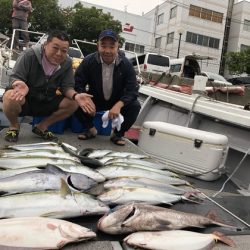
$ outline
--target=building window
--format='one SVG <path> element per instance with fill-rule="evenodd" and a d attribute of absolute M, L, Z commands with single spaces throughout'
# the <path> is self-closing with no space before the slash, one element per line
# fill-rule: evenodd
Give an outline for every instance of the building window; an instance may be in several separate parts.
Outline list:
<path fill-rule="evenodd" d="M 168 33 L 167 36 L 167 44 L 169 44 L 173 43 L 174 39 L 174 32 L 170 32 L 172 33 Z"/>
<path fill-rule="evenodd" d="M 250 31 L 250 20 L 246 20 L 245 18 L 244 22 L 243 29 L 245 31 Z"/>
<path fill-rule="evenodd" d="M 143 54 L 145 49 L 145 46 L 137 44 L 135 46 L 135 51 L 136 53 L 140 53 Z"/>
<path fill-rule="evenodd" d="M 219 44 L 220 40 L 216 38 L 206 36 L 194 33 L 188 32 L 187 33 L 186 38 L 186 42 L 188 42 L 194 44 L 200 45 L 206 47 L 214 48 L 215 49 L 219 49 Z"/>
<path fill-rule="evenodd" d="M 145 49 L 145 46 L 137 44 L 130 43 L 126 42 L 125 45 L 125 50 L 129 51 L 133 51 L 134 52 L 143 54 Z"/>
<path fill-rule="evenodd" d="M 222 23 L 223 19 L 223 13 L 217 12 L 209 9 L 198 7 L 199 6 L 190 5 L 189 11 L 189 15 L 192 16 L 194 16 L 203 19 L 219 23 Z"/>
<path fill-rule="evenodd" d="M 223 19 L 223 14 L 218 12 L 213 11 L 212 14 L 212 21 L 215 22 L 222 23 Z"/>
<path fill-rule="evenodd" d="M 163 13 L 159 15 L 158 14 L 157 21 L 157 25 L 159 25 L 163 23 L 164 19 L 164 13 Z"/>
<path fill-rule="evenodd" d="M 155 39 L 155 48 L 161 48 L 161 39 L 163 38 L 159 37 Z"/>
<path fill-rule="evenodd" d="M 177 6 L 176 6 L 172 8 L 171 7 L 170 14 L 170 19 L 175 18 L 177 14 Z"/>
<path fill-rule="evenodd" d="M 125 45 L 125 50 L 130 51 L 134 51 L 135 47 L 135 44 L 126 42 Z"/>
<path fill-rule="evenodd" d="M 191 16 L 193 16 L 200 17 L 201 9 L 201 7 L 195 6 L 194 5 L 190 5 L 189 14 Z"/>

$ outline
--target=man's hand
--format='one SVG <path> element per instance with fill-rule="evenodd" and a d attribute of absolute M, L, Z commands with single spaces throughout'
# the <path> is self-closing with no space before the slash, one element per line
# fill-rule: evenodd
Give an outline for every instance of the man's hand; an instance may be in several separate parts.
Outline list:
<path fill-rule="evenodd" d="M 121 108 L 125 105 L 124 104 L 122 101 L 118 101 L 109 111 L 109 119 L 114 119 L 118 117 L 120 113 Z"/>
<path fill-rule="evenodd" d="M 17 101 L 22 101 L 24 98 L 28 93 L 29 89 L 27 85 L 25 84 L 26 83 L 20 80 L 15 81 L 12 85 L 13 91 L 12 89 L 11 99 Z"/>
<path fill-rule="evenodd" d="M 90 115 L 94 116 L 96 112 L 96 108 L 94 102 L 92 100 L 93 96 L 85 93 L 80 93 L 75 96 L 75 100 L 78 104 L 81 109 L 82 107 L 82 110 L 86 113 L 90 114 Z"/>

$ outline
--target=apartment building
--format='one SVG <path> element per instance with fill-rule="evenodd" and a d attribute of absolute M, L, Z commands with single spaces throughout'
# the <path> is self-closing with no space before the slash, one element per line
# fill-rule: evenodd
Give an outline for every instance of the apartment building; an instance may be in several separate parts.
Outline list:
<path fill-rule="evenodd" d="M 129 13 L 126 11 L 121 11 L 106 7 L 92 4 L 80 1 L 86 7 L 95 7 L 103 10 L 104 13 L 110 13 L 114 18 L 122 23 L 123 29 L 121 36 L 125 38 L 125 43 L 123 48 L 141 54 L 147 52 L 155 52 L 168 55 L 172 58 L 182 57 L 189 54 L 196 54 L 204 57 L 208 57 L 211 59 L 199 61 L 203 71 L 209 71 L 218 73 L 222 63 L 221 59 L 226 51 L 240 51 L 240 49 L 250 46 L 250 2 L 246 1 L 242 1 L 234 3 L 234 0 L 225 0 L 221 1 L 215 0 L 167 0 L 142 16 Z M 68 6 L 79 1 L 75 0 L 67 1 L 65 0 L 59 0 L 59 4 L 63 3 Z"/>
<path fill-rule="evenodd" d="M 176 1 L 166 1 L 145 15 L 151 18 L 154 23 L 153 35 L 151 37 L 151 44 L 154 44 L 154 50 L 171 56 L 171 58 L 182 57 L 189 54 L 195 54 L 203 56 L 213 58 L 213 60 L 204 60 L 200 63 L 203 71 L 219 72 L 220 61 L 223 43 L 226 17 L 228 5 L 228 1 L 206 0 L 178 0 Z"/>

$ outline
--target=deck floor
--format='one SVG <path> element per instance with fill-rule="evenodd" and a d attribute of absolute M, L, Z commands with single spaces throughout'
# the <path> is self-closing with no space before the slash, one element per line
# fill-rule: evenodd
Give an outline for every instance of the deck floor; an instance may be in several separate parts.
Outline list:
<path fill-rule="evenodd" d="M 205 200 L 202 204 L 178 203 L 172 206 L 177 210 L 205 215 L 212 210 L 216 212 L 221 221 L 234 225 L 242 229 L 238 231 L 234 231 L 223 228 L 213 227 L 209 227 L 199 231 L 207 233 L 217 230 L 224 233 L 234 240 L 237 246 L 235 249 L 246 250 L 250 250 L 250 228 L 228 213 L 226 212 L 209 200 Z M 122 245 L 122 240 L 125 236 L 111 236 L 97 231 L 96 227 L 96 223 L 100 217 L 78 217 L 69 220 L 71 221 L 90 228 L 97 233 L 97 239 L 93 241 L 71 244 L 64 247 L 63 250 L 76 250 L 80 249 L 89 250 L 96 250 L 100 249 L 105 250 L 113 250 L 132 249 Z M 225 207 L 250 225 L 250 197 L 244 197 L 238 193 L 235 186 L 231 183 L 229 183 L 222 192 L 214 200 Z M 128 140 L 125 147 L 117 146 L 111 143 L 108 136 L 98 136 L 94 139 L 83 141 L 77 139 L 77 134 L 73 133 L 69 130 L 65 130 L 64 134 L 58 136 L 61 140 L 79 149 L 90 148 L 110 149 L 116 151 L 122 151 L 138 153 L 142 153 L 138 147 L 129 141 Z M 210 196 L 219 190 L 227 177 L 223 177 L 216 181 L 211 182 L 207 182 L 188 177 L 186 179 L 208 196 Z M 42 142 L 41 139 L 32 134 L 31 127 L 28 123 L 22 123 L 18 144 L 29 143 L 35 143 Z M 6 129 L 2 129 L 0 132 L 0 147 L 12 143 L 8 143 L 3 139 Z M 213 249 L 218 250 L 230 249 L 230 247 L 226 246 L 221 243 L 217 243 Z"/>

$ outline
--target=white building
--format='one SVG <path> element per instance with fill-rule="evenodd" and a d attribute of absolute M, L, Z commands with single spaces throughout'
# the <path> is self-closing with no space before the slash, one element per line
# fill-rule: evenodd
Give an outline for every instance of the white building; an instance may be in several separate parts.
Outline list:
<path fill-rule="evenodd" d="M 149 30 L 152 24 L 152 21 L 150 17 L 142 16 L 110 8 L 98 5 L 94 5 L 86 2 L 82 2 L 83 6 L 88 8 L 95 7 L 98 9 L 102 9 L 104 13 L 110 13 L 115 19 L 120 21 L 122 25 L 123 31 L 120 35 L 125 39 L 125 43 L 123 46 L 124 49 L 135 52 L 139 54 L 142 54 L 147 51 L 151 51 L 151 43 L 149 38 L 151 34 Z"/>
<path fill-rule="evenodd" d="M 81 1 L 84 7 L 95 7 L 103 10 L 104 13 L 110 13 L 114 18 L 122 23 L 123 29 L 121 36 L 125 38 L 125 44 L 123 48 L 137 53 L 154 52 L 168 55 L 172 58 L 181 57 L 193 53 L 214 58 L 214 60 L 208 60 L 201 62 L 201 66 L 202 70 L 218 73 L 221 61 L 222 54 L 225 42 L 224 41 L 226 21 L 228 17 L 228 10 L 231 3 L 233 7 L 232 12 L 231 24 L 228 43 L 226 39 L 227 51 L 237 51 L 250 45 L 250 2 L 246 1 L 237 2 L 233 5 L 233 0 L 225 0 L 221 1 L 215 0 L 176 0 L 172 1 L 166 1 L 156 7 L 142 16 L 98 5 L 91 4 Z M 58 0 L 62 7 L 72 6 L 79 1 L 75 0 Z"/>
<path fill-rule="evenodd" d="M 151 18 L 154 24 L 154 29 L 151 38 L 151 44 L 153 44 L 155 48 L 154 50 L 168 55 L 172 58 L 181 57 L 193 53 L 214 58 L 216 60 L 207 60 L 201 64 L 202 70 L 206 71 L 210 71 L 218 73 L 224 36 L 225 23 L 228 4 L 228 1 L 206 0 L 180 0 L 176 1 L 166 1 L 145 15 Z"/>
<path fill-rule="evenodd" d="M 248 1 L 242 1 L 235 4 L 233 10 L 232 15 L 232 19 L 230 31 L 228 47 L 228 51 L 233 51 L 238 52 L 242 50 L 242 49 L 249 48 L 250 46 L 250 2 Z"/>

